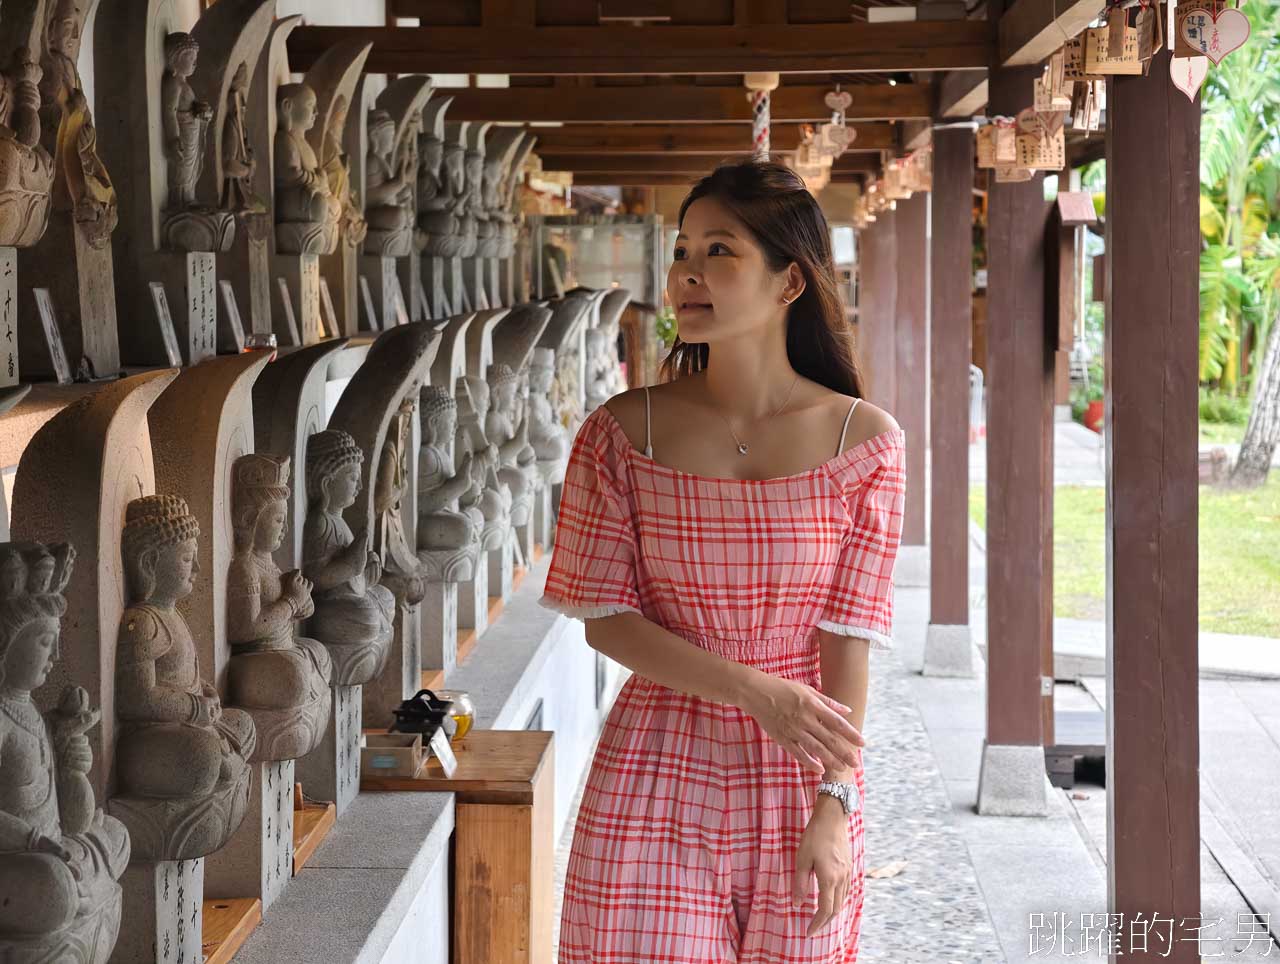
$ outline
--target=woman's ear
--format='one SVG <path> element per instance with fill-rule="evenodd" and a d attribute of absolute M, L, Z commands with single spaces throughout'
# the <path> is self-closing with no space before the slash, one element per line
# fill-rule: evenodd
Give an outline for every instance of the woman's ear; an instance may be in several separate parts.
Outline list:
<path fill-rule="evenodd" d="M 789 304 L 797 300 L 803 293 L 806 287 L 806 282 L 803 272 L 797 263 L 791 262 L 786 271 L 786 281 L 782 296 L 784 303 Z"/>

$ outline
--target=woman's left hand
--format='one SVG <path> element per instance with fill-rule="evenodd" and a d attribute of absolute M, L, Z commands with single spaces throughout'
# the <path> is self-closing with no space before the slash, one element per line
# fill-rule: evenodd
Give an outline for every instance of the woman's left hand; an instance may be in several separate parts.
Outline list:
<path fill-rule="evenodd" d="M 793 881 L 793 907 L 800 908 L 807 894 L 811 875 L 817 876 L 818 894 L 816 911 L 805 936 L 811 936 L 828 924 L 839 911 L 849 893 L 853 866 L 847 818 L 838 800 L 821 794 L 815 802 L 814 811 L 802 835 L 797 852 L 795 873 Z"/>

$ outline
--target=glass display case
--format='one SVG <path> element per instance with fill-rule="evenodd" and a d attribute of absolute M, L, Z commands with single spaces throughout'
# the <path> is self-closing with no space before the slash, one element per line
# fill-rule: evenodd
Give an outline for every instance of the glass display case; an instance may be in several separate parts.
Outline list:
<path fill-rule="evenodd" d="M 528 216 L 532 251 L 532 278 L 534 298 L 550 298 L 578 286 L 593 288 L 623 287 L 630 291 L 633 300 L 661 306 L 666 270 L 662 219 L 659 215 L 547 216 Z"/>

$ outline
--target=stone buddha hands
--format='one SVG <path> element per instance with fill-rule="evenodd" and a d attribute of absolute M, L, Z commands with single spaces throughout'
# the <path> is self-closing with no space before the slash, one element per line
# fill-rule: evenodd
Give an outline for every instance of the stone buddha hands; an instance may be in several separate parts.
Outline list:
<path fill-rule="evenodd" d="M 382 668 L 394 633 L 395 596 L 381 584 L 382 566 L 378 555 L 371 551 L 372 532 L 353 533 L 341 513 L 354 503 L 360 490 L 363 453 L 348 432 L 327 429 L 308 438 L 306 476 L 308 507 L 303 544 L 304 573 L 313 585 L 314 612 L 307 629 L 326 646 L 334 664 L 332 681 L 334 685 L 355 685 L 371 681 Z"/>

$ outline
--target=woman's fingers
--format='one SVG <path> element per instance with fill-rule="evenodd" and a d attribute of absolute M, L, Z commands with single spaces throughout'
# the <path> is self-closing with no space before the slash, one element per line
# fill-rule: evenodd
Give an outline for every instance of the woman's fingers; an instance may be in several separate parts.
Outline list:
<path fill-rule="evenodd" d="M 821 772 L 825 774 L 828 770 L 837 769 L 840 765 L 836 755 L 811 734 L 803 733 L 797 740 L 798 744 L 812 757 L 817 761 L 822 768 Z"/>
<path fill-rule="evenodd" d="M 805 848 L 801 848 L 797 856 L 796 868 L 793 875 L 792 892 L 793 907 L 797 909 L 801 906 L 807 893 L 809 880 L 812 868 L 812 863 L 805 853 Z"/>
<path fill-rule="evenodd" d="M 827 924 L 831 919 L 834 906 L 834 882 L 829 879 L 824 881 L 823 876 L 819 873 L 819 891 L 816 912 L 808 928 L 807 936 L 811 936 Z"/>
<path fill-rule="evenodd" d="M 856 767 L 857 763 L 856 749 L 831 730 L 819 727 L 812 735 L 820 742 L 837 767 L 849 766 Z"/>
<path fill-rule="evenodd" d="M 864 737 L 856 727 L 842 715 L 824 704 L 819 707 L 818 711 L 819 719 L 824 726 L 842 739 L 856 745 L 861 745 L 865 743 Z"/>

